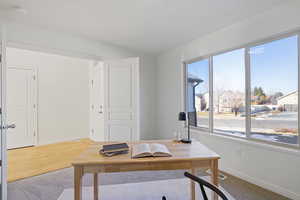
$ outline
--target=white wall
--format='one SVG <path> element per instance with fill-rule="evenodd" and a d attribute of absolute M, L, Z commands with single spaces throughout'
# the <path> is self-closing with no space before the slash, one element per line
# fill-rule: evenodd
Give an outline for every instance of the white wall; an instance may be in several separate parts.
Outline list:
<path fill-rule="evenodd" d="M 156 114 L 158 134 L 155 136 L 158 138 L 173 138 L 172 130 L 180 125 L 177 119 L 178 112 L 183 110 L 183 105 L 181 96 L 182 84 L 181 77 L 182 79 L 181 63 L 182 61 L 233 48 L 284 32 L 294 30 L 300 27 L 300 3 L 296 1 L 290 1 L 290 2 L 280 6 L 242 22 L 233 25 L 226 28 L 197 39 L 189 43 L 168 51 L 159 56 L 158 60 L 157 77 L 157 110 Z M 230 138 L 215 136 L 208 134 L 202 134 L 198 132 L 198 139 L 221 155 L 221 169 L 235 175 L 243 178 L 251 182 L 272 190 L 294 199 L 300 199 L 300 152 L 296 150 L 292 153 L 286 150 L 278 150 L 281 148 L 266 148 Z"/>
<path fill-rule="evenodd" d="M 156 101 L 156 57 L 151 55 L 145 55 L 138 52 L 134 52 L 127 49 L 101 42 L 91 40 L 66 33 L 47 30 L 38 27 L 24 26 L 24 25 L 8 23 L 6 24 L 7 36 L 7 42 L 10 47 L 20 47 L 25 49 L 34 50 L 68 56 L 78 57 L 82 58 L 102 60 L 132 57 L 140 57 L 140 101 L 141 110 L 140 117 L 141 115 L 140 123 L 141 139 L 148 139 L 153 138 L 153 136 L 156 131 L 155 111 Z"/>
<path fill-rule="evenodd" d="M 157 58 L 153 56 L 149 56 L 142 55 L 140 58 L 140 135 L 141 139 L 154 139 L 156 134 L 156 94 L 157 78 L 156 80 L 157 72 L 156 70 L 157 66 Z"/>
<path fill-rule="evenodd" d="M 38 145 L 89 137 L 88 136 L 89 110 L 89 87 L 88 71 L 89 61 L 87 60 L 69 57 L 24 50 L 12 48 L 7 48 L 7 66 L 25 66 L 37 68 L 38 94 Z"/>
<path fill-rule="evenodd" d="M 27 26 L 18 24 L 10 23 L 6 23 L 6 32 L 7 41 L 8 45 L 13 46 L 17 45 L 17 48 L 21 46 L 27 49 L 36 50 L 40 50 L 48 52 L 53 53 L 64 55 L 69 55 L 83 58 L 100 59 L 111 59 L 129 57 L 137 54 L 127 49 L 101 42 L 92 40 L 60 31 L 47 30 L 32 26 Z"/>

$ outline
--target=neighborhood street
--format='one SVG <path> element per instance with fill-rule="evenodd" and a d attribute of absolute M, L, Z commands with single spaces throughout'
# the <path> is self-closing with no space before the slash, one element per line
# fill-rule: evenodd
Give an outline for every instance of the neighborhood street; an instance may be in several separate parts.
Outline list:
<path fill-rule="evenodd" d="M 298 133 L 294 135 L 292 134 L 288 134 L 268 133 L 268 130 L 281 129 L 298 129 L 297 122 L 296 118 L 292 118 L 288 119 L 279 117 L 260 118 L 256 119 L 252 118 L 251 122 L 252 132 L 252 136 L 256 138 L 286 143 L 297 144 Z M 214 119 L 214 129 L 221 132 L 226 133 L 237 135 L 243 134 L 245 127 L 245 118 L 237 117 L 235 120 L 234 118 L 228 119 L 224 119 L 220 118 Z M 198 124 L 202 124 L 207 125 L 208 123 L 208 118 L 204 116 L 198 116 Z"/>

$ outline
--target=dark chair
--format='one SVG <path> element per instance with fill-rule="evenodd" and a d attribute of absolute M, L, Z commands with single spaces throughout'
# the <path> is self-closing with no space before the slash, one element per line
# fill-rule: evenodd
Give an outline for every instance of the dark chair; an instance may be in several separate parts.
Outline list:
<path fill-rule="evenodd" d="M 203 200 L 208 200 L 204 187 L 204 186 L 212 190 L 213 191 L 220 197 L 224 200 L 228 200 L 228 199 L 222 191 L 216 186 L 206 181 L 205 180 L 191 174 L 187 172 L 185 172 L 184 175 L 190 179 L 198 183 L 200 187 L 203 198 Z M 166 197 L 164 196 L 163 195 L 162 200 L 166 200 Z"/>

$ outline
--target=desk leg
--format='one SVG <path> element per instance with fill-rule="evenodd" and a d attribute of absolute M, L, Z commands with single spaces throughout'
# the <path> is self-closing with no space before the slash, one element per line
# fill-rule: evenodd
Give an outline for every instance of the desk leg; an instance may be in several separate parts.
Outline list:
<path fill-rule="evenodd" d="M 191 200 L 195 200 L 195 182 L 191 180 Z M 194 168 L 191 169 L 191 174 L 196 175 L 196 169 Z"/>
<path fill-rule="evenodd" d="M 218 179 L 219 174 L 218 165 L 218 160 L 216 159 L 214 160 L 212 160 L 211 163 L 211 181 L 214 185 L 219 186 Z M 218 198 L 217 194 L 213 192 L 212 195 L 212 199 L 214 200 L 218 200 Z"/>
<path fill-rule="evenodd" d="M 81 200 L 82 198 L 82 183 L 83 171 L 83 167 L 79 166 L 75 166 L 74 169 L 74 199 L 77 200 Z"/>
<path fill-rule="evenodd" d="M 94 173 L 94 200 L 98 200 L 98 173 Z"/>

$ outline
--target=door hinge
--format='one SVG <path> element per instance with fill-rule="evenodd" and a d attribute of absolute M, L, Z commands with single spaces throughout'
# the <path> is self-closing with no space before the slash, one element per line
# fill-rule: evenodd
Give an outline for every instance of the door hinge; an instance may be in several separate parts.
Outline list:
<path fill-rule="evenodd" d="M 91 132 L 94 133 L 94 129 L 91 129 Z"/>
<path fill-rule="evenodd" d="M 36 80 L 36 76 L 34 74 L 33 76 L 33 80 Z"/>
<path fill-rule="evenodd" d="M 36 108 L 36 104 L 33 104 L 33 108 L 35 109 Z"/>
<path fill-rule="evenodd" d="M 0 64 L 2 61 L 2 54 L 0 54 Z"/>
<path fill-rule="evenodd" d="M 91 105 L 92 110 L 94 110 L 94 105 Z"/>
<path fill-rule="evenodd" d="M 91 80 L 91 84 L 93 88 L 94 80 Z"/>

